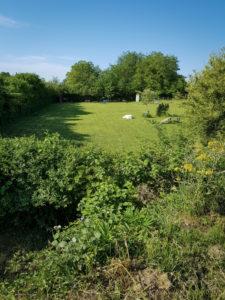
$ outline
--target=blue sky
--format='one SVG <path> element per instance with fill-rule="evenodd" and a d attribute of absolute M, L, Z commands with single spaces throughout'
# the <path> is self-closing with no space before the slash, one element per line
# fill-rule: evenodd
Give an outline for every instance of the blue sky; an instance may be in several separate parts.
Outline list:
<path fill-rule="evenodd" d="M 0 71 L 19 72 L 37 72 L 40 76 L 50 79 L 55 76 L 62 80 L 72 64 L 82 59 L 89 60 L 103 68 L 116 62 L 118 56 L 124 51 L 134 51 L 146 53 L 153 51 L 160 51 L 166 54 L 172 54 L 178 57 L 180 64 L 180 73 L 187 76 L 195 70 L 201 70 L 208 60 L 209 55 L 225 46 L 225 0 L 79 0 L 0 0 Z"/>

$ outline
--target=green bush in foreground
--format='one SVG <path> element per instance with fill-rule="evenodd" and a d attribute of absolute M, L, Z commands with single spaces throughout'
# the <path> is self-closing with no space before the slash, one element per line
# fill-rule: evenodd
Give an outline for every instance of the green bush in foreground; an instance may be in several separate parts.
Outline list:
<path fill-rule="evenodd" d="M 167 155 L 158 154 L 153 150 L 150 152 L 146 151 L 138 158 L 131 155 L 124 157 L 116 157 L 110 156 L 93 149 L 82 149 L 74 146 L 72 142 L 62 140 L 56 135 L 51 136 L 46 136 L 43 140 L 39 140 L 34 137 L 26 138 L 4 139 L 0 139 L 0 222 L 16 222 L 22 220 L 27 224 L 37 222 L 42 226 L 51 225 L 70 220 L 74 220 L 76 216 L 77 207 L 81 200 L 89 194 L 95 192 L 99 184 L 111 181 L 115 189 L 120 189 L 126 192 L 130 187 L 133 193 L 133 188 L 137 186 L 141 183 L 147 183 L 152 186 L 155 190 L 160 191 L 165 187 L 169 188 L 174 180 L 175 172 L 170 167 Z"/>
<path fill-rule="evenodd" d="M 44 146 L 47 141 L 54 144 L 54 148 L 64 149 L 63 163 L 65 164 L 68 153 L 73 152 L 67 161 L 75 174 L 80 174 L 80 169 L 86 169 L 85 164 L 95 166 L 86 175 L 81 177 L 83 192 L 79 197 L 73 222 L 66 226 L 57 225 L 53 230 L 53 238 L 47 247 L 39 252 L 17 253 L 9 263 L 0 286 L 0 296 L 7 297 L 38 299 L 137 299 L 211 299 L 223 299 L 225 286 L 225 250 L 225 223 L 223 206 L 221 206 L 221 197 L 224 193 L 224 180 L 223 171 L 225 167 L 224 155 L 225 151 L 224 143 L 220 141 L 212 141 L 205 147 L 201 146 L 188 155 L 174 147 L 162 154 L 160 148 L 143 154 L 139 157 L 130 156 L 126 158 L 110 157 L 78 149 L 72 150 L 73 146 L 66 145 L 56 137 L 46 137 L 44 142 L 26 139 L 26 143 L 35 142 Z M 82 157 L 75 172 L 73 157 Z M 88 183 L 83 180 L 90 176 Z M 44 200 L 42 206 L 47 205 Z"/>

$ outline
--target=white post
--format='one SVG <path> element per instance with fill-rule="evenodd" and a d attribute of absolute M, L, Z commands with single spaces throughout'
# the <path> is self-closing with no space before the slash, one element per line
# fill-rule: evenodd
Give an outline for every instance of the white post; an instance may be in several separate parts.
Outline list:
<path fill-rule="evenodd" d="M 136 93 L 136 102 L 139 102 L 140 100 L 140 94 L 138 93 Z"/>

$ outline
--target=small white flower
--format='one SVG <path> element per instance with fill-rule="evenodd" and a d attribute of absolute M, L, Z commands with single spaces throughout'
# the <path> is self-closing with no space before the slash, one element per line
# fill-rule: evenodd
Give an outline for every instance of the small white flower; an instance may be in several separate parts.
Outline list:
<path fill-rule="evenodd" d="M 56 226 L 52 227 L 55 229 L 53 230 L 60 230 L 61 229 L 61 225 Z"/>

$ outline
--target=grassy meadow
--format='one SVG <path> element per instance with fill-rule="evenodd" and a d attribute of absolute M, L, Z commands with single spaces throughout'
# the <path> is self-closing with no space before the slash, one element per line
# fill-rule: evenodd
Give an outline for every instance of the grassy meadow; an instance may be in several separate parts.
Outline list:
<path fill-rule="evenodd" d="M 58 132 L 63 138 L 75 140 L 78 144 L 91 144 L 108 151 L 136 151 L 142 146 L 154 143 L 158 138 L 158 132 L 157 125 L 165 117 L 156 117 L 156 109 L 158 104 L 151 104 L 149 107 L 152 118 L 148 119 L 143 117 L 143 113 L 147 110 L 146 106 L 141 103 L 129 102 L 122 102 L 102 104 L 103 103 L 86 103 L 75 103 L 53 104 L 39 112 L 30 116 L 22 118 L 13 124 L 8 125 L 6 131 L 6 135 L 11 137 L 35 135 L 41 137 L 47 131 L 50 133 Z M 168 124 L 162 126 L 168 134 L 174 134 L 182 128 L 185 121 L 185 105 L 184 101 L 178 100 L 169 101 L 170 106 L 168 114 L 181 117 L 181 124 Z M 134 120 L 123 120 L 122 116 L 126 114 L 133 114 Z"/>

